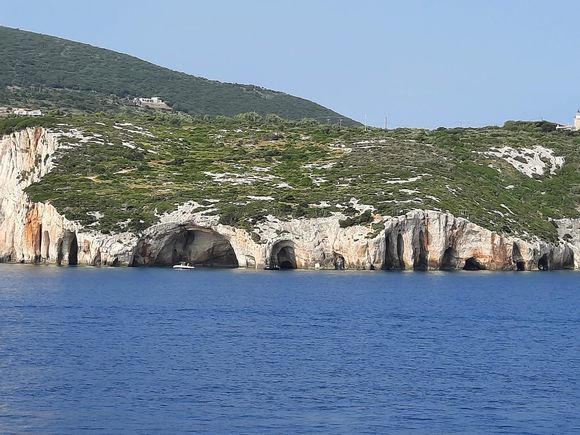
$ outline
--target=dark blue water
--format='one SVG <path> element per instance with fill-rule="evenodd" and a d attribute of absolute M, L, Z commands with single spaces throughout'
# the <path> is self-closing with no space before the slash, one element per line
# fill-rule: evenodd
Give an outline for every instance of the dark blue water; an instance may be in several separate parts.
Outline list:
<path fill-rule="evenodd" d="M 101 433 L 175 433 L 189 431 L 217 433 L 329 433 L 490 433 L 580 433 L 580 273 L 489 273 L 275 272 L 196 270 L 67 268 L 0 265 L 0 432 Z"/>

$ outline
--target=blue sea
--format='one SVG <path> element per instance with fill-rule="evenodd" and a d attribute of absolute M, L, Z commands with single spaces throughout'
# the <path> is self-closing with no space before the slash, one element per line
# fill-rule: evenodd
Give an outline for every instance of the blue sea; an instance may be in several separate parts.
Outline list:
<path fill-rule="evenodd" d="M 0 265 L 0 433 L 255 433 L 278 434 L 303 433 L 482 433 L 547 434 L 580 433 L 580 275 L 576 272 L 459 272 L 453 273 L 210 270 L 179 271 L 157 268 L 107 268 Z"/>

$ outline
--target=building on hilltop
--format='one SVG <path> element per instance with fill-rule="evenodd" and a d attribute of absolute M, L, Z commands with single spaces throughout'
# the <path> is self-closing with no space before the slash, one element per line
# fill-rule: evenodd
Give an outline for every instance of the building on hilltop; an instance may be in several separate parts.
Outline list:
<path fill-rule="evenodd" d="M 580 131 L 580 110 L 578 110 L 574 116 L 572 125 L 562 125 L 560 124 L 556 126 L 557 131 L 558 130 L 575 131 Z"/>
<path fill-rule="evenodd" d="M 134 98 L 133 101 L 137 106 L 150 108 L 162 110 L 171 110 L 171 107 L 159 97 L 152 97 L 148 98 L 142 97 Z"/>
<path fill-rule="evenodd" d="M 43 114 L 41 110 L 35 109 L 16 108 L 6 107 L 0 107 L 0 116 L 18 115 L 19 116 L 42 116 Z"/>
<path fill-rule="evenodd" d="M 42 111 L 37 109 L 35 110 L 31 110 L 20 108 L 16 108 L 18 109 L 14 109 L 12 113 L 16 115 L 29 116 L 42 116 Z"/>

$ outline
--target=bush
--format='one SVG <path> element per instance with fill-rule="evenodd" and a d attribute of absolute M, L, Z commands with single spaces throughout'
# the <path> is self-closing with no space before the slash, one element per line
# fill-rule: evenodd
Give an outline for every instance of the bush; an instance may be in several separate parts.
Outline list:
<path fill-rule="evenodd" d="M 273 114 L 267 114 L 264 119 L 265 123 L 269 124 L 270 125 L 279 126 L 284 124 L 285 120 L 281 117 L 279 115 Z"/>
<path fill-rule="evenodd" d="M 4 118 L 0 118 L 0 135 L 6 135 L 30 127 L 43 127 L 51 125 L 55 123 L 55 118 L 46 116 L 44 117 L 31 117 L 13 116 Z"/>
<path fill-rule="evenodd" d="M 506 130 L 515 131 L 528 131 L 532 132 L 536 131 L 545 133 L 548 132 L 556 131 L 557 124 L 550 122 L 541 120 L 543 121 L 506 121 L 503 126 Z"/>
<path fill-rule="evenodd" d="M 240 208 L 232 204 L 228 204 L 221 208 L 220 213 L 219 223 L 223 225 L 236 226 L 242 217 L 242 214 Z"/>
<path fill-rule="evenodd" d="M 372 222 L 373 218 L 372 214 L 370 210 L 366 210 L 365 212 L 357 216 L 351 217 L 345 219 L 340 221 L 340 227 L 345 228 L 356 225 L 364 225 Z"/>
<path fill-rule="evenodd" d="M 245 113 L 242 113 L 235 115 L 234 119 L 237 121 L 245 123 L 251 125 L 257 125 L 261 123 L 263 119 L 258 113 L 254 112 L 249 112 Z"/>

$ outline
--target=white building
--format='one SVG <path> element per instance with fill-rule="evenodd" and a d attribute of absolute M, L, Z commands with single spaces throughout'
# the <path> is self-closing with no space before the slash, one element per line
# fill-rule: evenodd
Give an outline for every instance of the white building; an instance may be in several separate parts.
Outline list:
<path fill-rule="evenodd" d="M 575 131 L 580 131 L 580 109 L 574 116 L 572 125 L 558 125 L 557 124 L 556 129 L 560 130 Z"/>
<path fill-rule="evenodd" d="M 42 116 L 42 111 L 40 110 L 31 110 L 20 108 L 13 108 L 12 113 L 16 115 L 27 116 Z"/>
<path fill-rule="evenodd" d="M 151 103 L 164 104 L 164 101 L 159 97 L 157 97 L 145 98 L 142 97 L 137 99 L 140 103 Z"/>
<path fill-rule="evenodd" d="M 143 107 L 148 107 L 152 108 L 157 109 L 171 110 L 171 107 L 159 97 L 152 97 L 148 98 L 142 97 L 134 98 L 133 101 L 136 105 Z"/>

